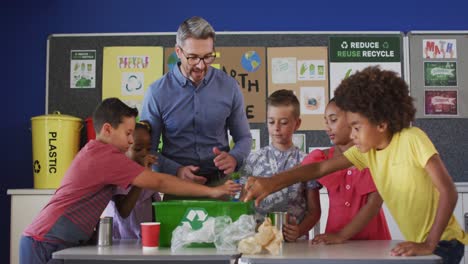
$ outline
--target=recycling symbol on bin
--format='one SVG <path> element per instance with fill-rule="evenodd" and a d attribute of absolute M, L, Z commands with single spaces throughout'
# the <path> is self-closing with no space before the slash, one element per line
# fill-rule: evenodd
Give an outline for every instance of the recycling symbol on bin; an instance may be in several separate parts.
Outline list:
<path fill-rule="evenodd" d="M 183 225 L 190 225 L 192 229 L 193 230 L 197 230 L 201 228 L 202 228 L 203 224 L 206 220 L 208 216 L 208 215 L 207 211 L 203 208 L 188 208 L 184 216 L 181 221 L 182 226 Z"/>
<path fill-rule="evenodd" d="M 35 173 L 39 173 L 41 168 L 40 164 L 38 160 L 35 160 L 33 165 L 33 169 Z"/>

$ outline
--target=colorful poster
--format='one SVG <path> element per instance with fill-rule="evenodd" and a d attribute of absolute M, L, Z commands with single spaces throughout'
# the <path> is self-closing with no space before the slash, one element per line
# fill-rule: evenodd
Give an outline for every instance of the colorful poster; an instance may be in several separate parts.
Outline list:
<path fill-rule="evenodd" d="M 321 60 L 300 60 L 297 62 L 297 66 L 298 80 L 325 80 L 325 61 Z"/>
<path fill-rule="evenodd" d="M 422 57 L 428 59 L 453 59 L 457 58 L 457 46 L 456 39 L 423 39 L 422 46 L 423 44 L 422 50 L 423 52 Z"/>
<path fill-rule="evenodd" d="M 267 48 L 267 55 L 269 62 L 268 67 L 268 93 L 269 95 L 276 91 L 281 89 L 292 90 L 296 96 L 300 103 L 301 117 L 302 122 L 299 130 L 323 130 L 325 127 L 323 120 L 324 109 L 329 97 L 328 78 L 328 51 L 327 47 L 275 47 L 273 48 Z"/>
<path fill-rule="evenodd" d="M 103 68 L 103 78 L 102 99 L 113 97 L 117 97 L 132 107 L 136 107 L 140 111 L 145 92 L 149 85 L 161 77 L 162 77 L 163 59 L 163 47 L 104 47 Z"/>
<path fill-rule="evenodd" d="M 424 76 L 425 86 L 457 86 L 457 62 L 435 62 L 433 61 L 429 62 L 425 61 L 424 64 Z"/>
<path fill-rule="evenodd" d="M 364 37 L 335 37 L 331 36 L 330 41 L 330 98 L 333 98 L 334 92 L 343 79 L 369 66 L 378 66 L 382 69 L 394 71 L 400 75 L 402 71 L 401 58 L 401 36 L 378 36 L 374 37 L 370 36 Z"/>
<path fill-rule="evenodd" d="M 320 114 L 320 115 L 324 114 L 325 109 L 325 105 L 327 104 L 324 87 L 300 87 L 300 93 L 299 98 L 301 109 L 300 109 L 302 114 Z"/>
<path fill-rule="evenodd" d="M 265 47 L 217 47 L 216 50 L 217 58 L 212 66 L 216 67 L 235 79 L 238 83 L 243 95 L 244 99 L 245 110 L 249 123 L 265 123 L 266 121 L 266 51 Z"/>
<path fill-rule="evenodd" d="M 458 90 L 425 90 L 425 115 L 439 115 L 458 116 Z"/>
<path fill-rule="evenodd" d="M 70 73 L 70 88 L 95 88 L 96 72 L 96 50 L 71 50 Z"/>

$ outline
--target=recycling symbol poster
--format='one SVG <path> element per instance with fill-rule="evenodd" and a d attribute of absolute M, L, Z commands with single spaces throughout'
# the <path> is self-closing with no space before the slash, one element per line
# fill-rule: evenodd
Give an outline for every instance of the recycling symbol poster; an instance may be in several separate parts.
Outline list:
<path fill-rule="evenodd" d="M 401 43 L 402 39 L 400 35 L 390 36 L 367 36 L 363 37 L 347 36 L 330 36 L 329 40 L 330 84 L 330 98 L 333 98 L 334 92 L 343 79 L 369 66 L 380 65 L 381 69 L 394 71 L 401 75 L 402 70 L 401 51 Z"/>

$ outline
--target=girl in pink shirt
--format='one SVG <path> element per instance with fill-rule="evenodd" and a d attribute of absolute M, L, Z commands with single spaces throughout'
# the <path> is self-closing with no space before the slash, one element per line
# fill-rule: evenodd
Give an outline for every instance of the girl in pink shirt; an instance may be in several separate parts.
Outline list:
<path fill-rule="evenodd" d="M 331 244 L 341 243 L 347 240 L 390 240 L 391 238 L 384 214 L 381 208 L 383 201 L 376 189 L 370 173 L 368 169 L 360 171 L 354 167 L 332 173 L 317 180 L 322 185 L 327 189 L 329 197 L 329 211 L 325 233 L 314 237 L 313 242 Z M 350 138 L 351 129 L 346 122 L 345 112 L 338 108 L 332 98 L 326 108 L 325 115 L 326 131 L 330 139 L 335 146 L 325 150 L 314 150 L 303 160 L 302 165 L 322 161 L 340 155 L 354 144 Z"/>

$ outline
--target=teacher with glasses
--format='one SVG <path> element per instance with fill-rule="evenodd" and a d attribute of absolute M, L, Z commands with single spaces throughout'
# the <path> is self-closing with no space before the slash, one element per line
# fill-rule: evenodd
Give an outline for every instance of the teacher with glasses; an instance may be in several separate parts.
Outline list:
<path fill-rule="evenodd" d="M 238 170 L 250 152 L 252 139 L 245 111 L 243 96 L 237 81 L 222 71 L 210 66 L 216 60 L 215 45 L 215 32 L 212 26 L 204 19 L 200 17 L 192 17 L 183 22 L 178 29 L 176 39 L 175 51 L 180 61 L 172 70 L 149 86 L 144 99 L 141 115 L 141 120 L 148 120 L 152 128 L 152 150 L 157 149 L 161 134 L 163 143 L 162 151 L 158 155 L 158 170 L 174 175 L 182 179 L 211 186 L 223 184 L 226 179 L 226 175 Z M 236 145 L 230 150 L 228 139 L 228 129 Z M 164 200 L 183 198 L 165 195 Z"/>

